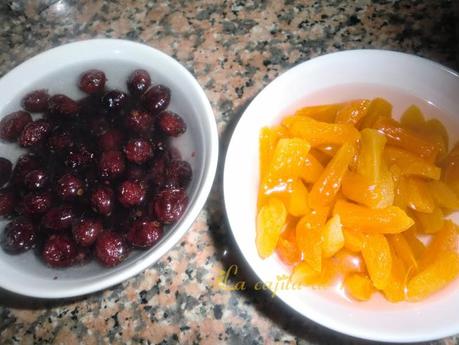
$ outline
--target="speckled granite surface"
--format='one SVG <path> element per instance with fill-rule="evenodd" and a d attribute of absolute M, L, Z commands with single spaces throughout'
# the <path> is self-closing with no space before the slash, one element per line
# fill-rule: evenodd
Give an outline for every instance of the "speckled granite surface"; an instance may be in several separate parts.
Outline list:
<path fill-rule="evenodd" d="M 427 57 L 457 69 L 459 65 L 458 37 L 454 27 L 458 20 L 457 1 L 368 1 L 288 1 L 257 2 L 249 1 L 153 1 L 49 0 L 21 1 L 1 1 L 0 8 L 0 75 L 34 54 L 63 43 L 95 37 L 114 37 L 140 41 L 160 49 L 176 58 L 195 74 L 211 101 L 221 135 L 222 157 L 233 127 L 246 105 L 264 86 L 289 67 L 315 56 L 338 50 L 356 48 L 383 48 L 413 53 Z M 286 343 L 312 344 L 365 343 L 330 331 L 300 317 L 277 300 L 260 293 L 227 291 L 213 287 L 213 280 L 221 270 L 235 263 L 240 267 L 238 278 L 253 281 L 253 275 L 241 259 L 224 219 L 221 189 L 221 174 L 218 174 L 210 200 L 193 227 L 177 246 L 151 268 L 124 283 L 102 292 L 74 300 L 44 302 L 26 299 L 0 291 L 0 344 L 27 344 L 172 343 L 235 344 Z M 443 344 L 459 343 L 455 337 L 439 342 Z"/>

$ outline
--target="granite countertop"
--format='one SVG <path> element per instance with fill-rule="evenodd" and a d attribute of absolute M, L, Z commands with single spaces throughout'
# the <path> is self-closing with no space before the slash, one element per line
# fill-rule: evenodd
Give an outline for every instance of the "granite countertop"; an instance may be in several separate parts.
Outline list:
<path fill-rule="evenodd" d="M 28 58 L 51 47 L 76 40 L 100 37 L 122 38 L 146 43 L 175 57 L 196 76 L 211 101 L 221 137 L 221 155 L 219 171 L 207 205 L 185 237 L 157 263 L 142 273 L 114 287 L 82 298 L 59 301 L 28 300 L 4 291 L 0 292 L 0 344 L 31 344 L 168 343 L 238 344 L 279 343 L 365 343 L 333 332 L 302 318 L 278 300 L 258 291 L 231 291 L 214 286 L 215 277 L 233 264 L 238 264 L 237 280 L 253 281 L 253 274 L 243 261 L 225 221 L 221 187 L 221 170 L 226 146 L 234 125 L 249 102 L 266 84 L 295 64 L 325 53 L 354 48 L 377 48 L 397 50 L 424 56 L 456 69 L 459 65 L 458 35 L 454 28 L 459 19 L 456 0 L 420 1 L 388 1 L 378 0 L 342 1 L 338 0 L 310 1 L 215 1 L 71 0 L 13 0 L 0 3 L 0 75 Z M 450 338 L 437 343 L 446 344 L 459 343 L 459 338 Z"/>

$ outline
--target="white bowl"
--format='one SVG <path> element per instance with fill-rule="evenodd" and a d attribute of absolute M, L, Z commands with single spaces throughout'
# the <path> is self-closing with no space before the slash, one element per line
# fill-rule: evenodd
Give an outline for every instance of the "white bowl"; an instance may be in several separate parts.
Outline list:
<path fill-rule="evenodd" d="M 1 287 L 19 294 L 44 298 L 60 298 L 81 295 L 100 290 L 121 282 L 150 266 L 175 245 L 191 226 L 207 199 L 216 171 L 218 151 L 218 136 L 214 115 L 207 97 L 194 77 L 178 62 L 164 53 L 142 44 L 121 40 L 97 39 L 68 44 L 45 52 L 34 57 L 15 68 L 0 80 L 0 116 L 19 109 L 21 97 L 31 90 L 38 88 L 47 88 L 51 94 L 63 93 L 77 99 L 85 96 L 77 87 L 77 80 L 82 72 L 91 68 L 100 68 L 106 73 L 108 80 L 108 87 L 126 90 L 126 79 L 134 69 L 143 68 L 151 74 L 153 83 L 160 83 L 169 87 L 172 93 L 170 109 L 182 115 L 187 123 L 188 129 L 186 133 L 173 142 L 180 149 L 185 160 L 189 161 L 193 169 L 193 179 L 188 189 L 189 205 L 185 213 L 176 225 L 171 227 L 159 243 L 149 250 L 133 252 L 124 263 L 110 269 L 104 268 L 94 261 L 87 265 L 60 269 L 53 269 L 46 266 L 30 252 L 19 255 L 9 255 L 0 249 Z M 17 145 L 1 143 L 0 148 L 0 155 L 15 160 L 21 152 Z M 1 221 L 0 228 L 5 225 L 7 221 Z"/>
<path fill-rule="evenodd" d="M 282 264 L 275 254 L 264 261 L 259 257 L 255 245 L 255 228 L 257 189 L 259 182 L 258 134 L 262 127 L 279 123 L 281 118 L 302 106 L 331 103 L 358 98 L 386 97 L 394 104 L 394 114 L 398 114 L 410 104 L 417 104 L 430 116 L 440 117 L 448 129 L 451 137 L 457 140 L 459 136 L 459 77 L 457 73 L 443 66 L 421 58 L 396 52 L 372 50 L 354 50 L 325 55 L 300 64 L 277 78 L 261 91 L 244 112 L 235 130 L 227 152 L 224 174 L 224 195 L 227 214 L 233 234 L 246 260 L 261 280 L 265 282 L 275 282 L 278 275 L 289 274 L 289 269 Z M 360 303 L 348 300 L 332 289 L 319 290 L 308 288 L 278 291 L 278 295 L 284 302 L 304 316 L 334 330 L 354 336 L 374 340 L 394 342 L 410 342 L 431 340 L 459 333 L 459 280 L 457 280 L 444 290 L 420 303 L 390 303 L 376 295 L 371 301 Z"/>

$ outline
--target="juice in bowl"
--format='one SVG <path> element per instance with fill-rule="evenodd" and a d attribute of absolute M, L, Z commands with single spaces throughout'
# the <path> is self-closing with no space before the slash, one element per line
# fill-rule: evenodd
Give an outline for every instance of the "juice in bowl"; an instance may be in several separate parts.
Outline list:
<path fill-rule="evenodd" d="M 456 74 L 428 61 L 398 53 L 370 51 L 352 51 L 325 56 L 311 60 L 289 71 L 269 85 L 250 105 L 237 127 L 229 148 L 225 169 L 225 199 L 230 225 L 243 254 L 260 279 L 268 284 L 282 300 L 308 318 L 341 332 L 368 339 L 391 341 L 414 341 L 432 339 L 456 333 L 458 330 L 444 322 L 445 313 L 455 315 L 450 305 L 458 300 L 458 282 L 447 272 L 449 284 L 425 298 L 410 298 L 408 303 L 404 296 L 376 292 L 375 285 L 381 290 L 388 281 L 378 264 L 369 269 L 365 263 L 372 254 L 375 261 L 384 260 L 384 252 L 389 250 L 392 268 L 394 262 L 400 263 L 400 256 L 392 253 L 393 242 L 400 241 L 400 234 L 381 235 L 390 246 L 376 242 L 364 261 L 347 236 L 345 249 L 343 235 L 349 235 L 349 219 L 359 222 L 361 216 L 367 216 L 373 232 L 400 232 L 396 229 L 381 230 L 377 214 L 363 215 L 352 206 L 366 203 L 367 194 L 361 196 L 354 176 L 348 176 L 344 193 L 340 182 L 338 188 L 342 201 L 340 206 L 334 205 L 335 201 L 323 202 L 324 194 L 318 193 L 310 176 L 302 176 L 306 193 L 320 204 L 329 204 L 330 209 L 325 217 L 329 236 L 335 239 L 327 253 L 317 253 L 317 246 L 306 243 L 300 256 L 290 246 L 292 227 L 295 231 L 303 213 L 301 203 L 288 204 L 289 200 L 283 200 L 285 214 L 274 204 L 271 208 L 279 211 L 270 221 L 288 223 L 287 229 L 276 243 L 271 256 L 269 247 L 265 253 L 257 237 L 257 220 L 264 201 L 260 201 L 259 187 L 262 182 L 258 162 L 264 159 L 263 153 L 259 153 L 259 134 L 267 127 L 284 133 L 279 125 L 290 126 L 288 117 L 304 107 L 346 103 L 353 100 L 370 100 L 359 104 L 363 108 L 370 107 L 372 99 L 379 98 L 382 105 L 385 100 L 392 105 L 392 118 L 399 120 L 404 111 L 412 105 L 409 117 L 405 116 L 404 125 L 416 122 L 415 109 L 425 114 L 426 120 L 437 118 L 443 123 L 449 134 L 449 146 L 451 150 L 458 138 L 459 121 L 455 116 L 458 105 L 453 96 L 459 89 Z M 343 273 L 325 284 L 309 283 L 315 287 L 288 285 L 284 280 L 301 261 L 309 260 L 307 268 L 316 265 L 318 254 L 322 262 L 337 261 L 350 272 L 355 272 L 345 281 Z M 322 164 L 322 172 L 332 158 L 338 155 L 336 146 L 331 148 L 316 142 L 308 148 Z M 236 156 L 242 161 L 251 162 L 243 172 L 236 172 L 228 167 Z M 412 215 L 411 208 L 407 206 L 408 214 L 403 211 L 402 227 L 410 228 L 412 220 L 420 221 Z M 398 154 L 400 148 L 393 141 L 387 146 L 389 154 Z M 384 132 L 384 126 L 366 132 L 365 142 L 372 142 L 370 133 Z M 415 181 L 429 179 L 420 171 L 412 171 Z M 232 201 L 232 194 L 238 192 L 245 198 L 239 198 L 237 208 Z M 308 281 L 307 271 L 298 269 L 296 276 Z M 404 169 L 419 170 L 418 165 L 404 162 Z M 357 170 L 351 159 L 344 170 Z M 420 235 L 420 240 L 427 244 L 431 236 Z M 438 179 L 439 170 L 425 172 Z M 355 149 L 358 153 L 362 141 L 359 135 Z M 424 282 L 421 276 L 419 285 L 424 292 Z M 456 214 L 448 214 L 446 218 L 454 220 Z M 287 170 L 294 175 L 294 164 Z M 428 217 L 423 218 L 424 223 L 433 221 Z M 385 282 L 377 282 L 378 273 Z M 359 122 L 357 134 L 363 129 Z M 338 143 L 336 135 L 330 141 Z M 436 70 L 442 77 L 434 77 Z M 329 113 L 333 113 L 333 107 L 328 107 Z M 425 87 L 428 78 L 431 86 Z M 325 116 L 322 120 L 333 122 Z M 308 109 L 301 116 L 307 116 Z M 404 155 L 399 160 L 407 160 Z M 416 128 L 413 133 L 420 134 Z M 342 218 L 337 220 L 336 213 Z"/>

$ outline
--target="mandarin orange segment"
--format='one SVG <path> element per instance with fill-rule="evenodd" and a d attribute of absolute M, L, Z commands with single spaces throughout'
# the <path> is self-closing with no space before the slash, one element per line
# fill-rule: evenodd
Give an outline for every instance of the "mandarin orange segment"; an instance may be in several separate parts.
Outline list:
<path fill-rule="evenodd" d="M 426 213 L 431 213 L 434 211 L 435 205 L 434 201 L 430 192 L 428 184 L 426 181 L 416 177 L 411 177 L 406 179 L 406 195 L 403 196 L 407 202 L 407 206 L 416 211 Z"/>
<path fill-rule="evenodd" d="M 338 200 L 335 205 L 333 212 L 333 214 L 339 214 L 344 227 L 347 228 L 367 233 L 399 233 L 404 231 L 411 227 L 415 222 L 402 210 L 398 207 L 392 206 L 380 209 L 371 209 L 342 200 Z"/>
<path fill-rule="evenodd" d="M 392 269 L 392 258 L 390 246 L 385 236 L 381 234 L 367 234 L 364 243 L 362 250 L 362 255 L 371 280 L 377 289 L 383 289 L 388 285 Z"/>
<path fill-rule="evenodd" d="M 429 234 L 433 234 L 439 231 L 443 227 L 444 223 L 444 215 L 440 208 L 435 207 L 432 213 L 415 212 L 415 218 L 419 225 L 418 229 L 424 233 Z"/>
<path fill-rule="evenodd" d="M 455 252 L 446 252 L 440 254 L 435 260 L 424 269 L 411 278 L 407 285 L 407 298 L 411 301 L 417 301 L 423 299 L 440 290 L 457 277 L 459 273 L 459 255 Z"/>
<path fill-rule="evenodd" d="M 311 190 L 309 197 L 310 207 L 319 207 L 331 204 L 337 193 L 341 185 L 341 181 L 348 168 L 349 164 L 353 158 L 355 151 L 354 145 L 349 143 L 344 143 L 337 153 L 328 164 L 320 176 L 314 184 Z"/>
<path fill-rule="evenodd" d="M 323 166 L 320 162 L 315 156 L 310 153 L 310 154 L 307 155 L 305 159 L 304 166 L 301 171 L 300 176 L 306 183 L 313 183 L 319 178 L 323 171 Z"/>
<path fill-rule="evenodd" d="M 323 237 L 322 246 L 322 251 L 323 257 L 328 258 L 336 254 L 339 250 L 343 248 L 344 244 L 344 237 L 339 215 L 335 215 L 331 217 L 322 229 L 322 239 Z"/>
<path fill-rule="evenodd" d="M 387 236 L 389 242 L 393 249 L 396 256 L 402 260 L 405 265 L 408 269 L 417 269 L 418 265 L 415 255 L 412 250 L 408 242 L 405 237 L 401 234 L 392 234 Z"/>
<path fill-rule="evenodd" d="M 343 228 L 344 242 L 344 247 L 348 250 L 352 252 L 360 252 L 362 249 L 365 237 L 363 233 L 349 229 Z"/>
<path fill-rule="evenodd" d="M 384 117 L 391 118 L 392 109 L 392 105 L 386 100 L 382 98 L 376 98 L 371 101 L 366 117 L 362 120 L 361 128 L 372 128 L 376 120 L 380 117 Z"/>
<path fill-rule="evenodd" d="M 346 276 L 344 280 L 344 286 L 345 290 L 349 296 L 359 301 L 365 301 L 369 300 L 374 290 L 371 280 L 369 279 L 367 275 L 359 273 L 353 273 Z"/>
<path fill-rule="evenodd" d="M 365 99 L 363 100 L 356 100 L 345 103 L 341 108 L 337 110 L 335 121 L 337 123 L 344 123 L 351 124 L 357 127 L 361 120 L 366 116 L 371 102 Z"/>
<path fill-rule="evenodd" d="M 340 124 L 321 122 L 308 117 L 295 116 L 294 118 L 287 121 L 284 120 L 283 124 L 288 128 L 292 136 L 303 138 L 314 147 L 325 144 L 336 144 L 340 145 L 346 142 L 356 142 L 360 137 L 360 133 L 351 124 Z"/>
<path fill-rule="evenodd" d="M 382 154 L 387 140 L 384 135 L 373 129 L 367 128 L 361 131 L 361 137 L 359 154 L 357 164 L 357 172 L 369 180 L 369 182 L 374 183 L 379 180 L 381 172 Z"/>
<path fill-rule="evenodd" d="M 451 210 L 459 210 L 459 198 L 454 192 L 447 184 L 442 181 L 431 181 L 429 184 L 429 189 L 432 196 L 437 206 Z"/>
<path fill-rule="evenodd" d="M 374 128 L 378 130 L 386 136 L 389 144 L 402 148 L 430 162 L 434 162 L 438 152 L 437 146 L 433 143 L 426 140 L 412 131 L 402 128 L 397 121 L 387 118 L 380 118 L 375 121 Z"/>
<path fill-rule="evenodd" d="M 257 216 L 256 237 L 256 247 L 261 258 L 266 258 L 271 255 L 276 247 L 281 231 L 285 224 L 287 216 L 287 212 L 283 203 L 278 199 L 273 197 L 268 199 L 268 203 L 261 208 Z"/>
<path fill-rule="evenodd" d="M 295 116 L 306 116 L 314 119 L 319 121 L 331 123 L 335 122 L 336 115 L 338 110 L 344 106 L 341 104 L 327 104 L 329 105 L 310 106 L 302 108 L 295 112 Z"/>

